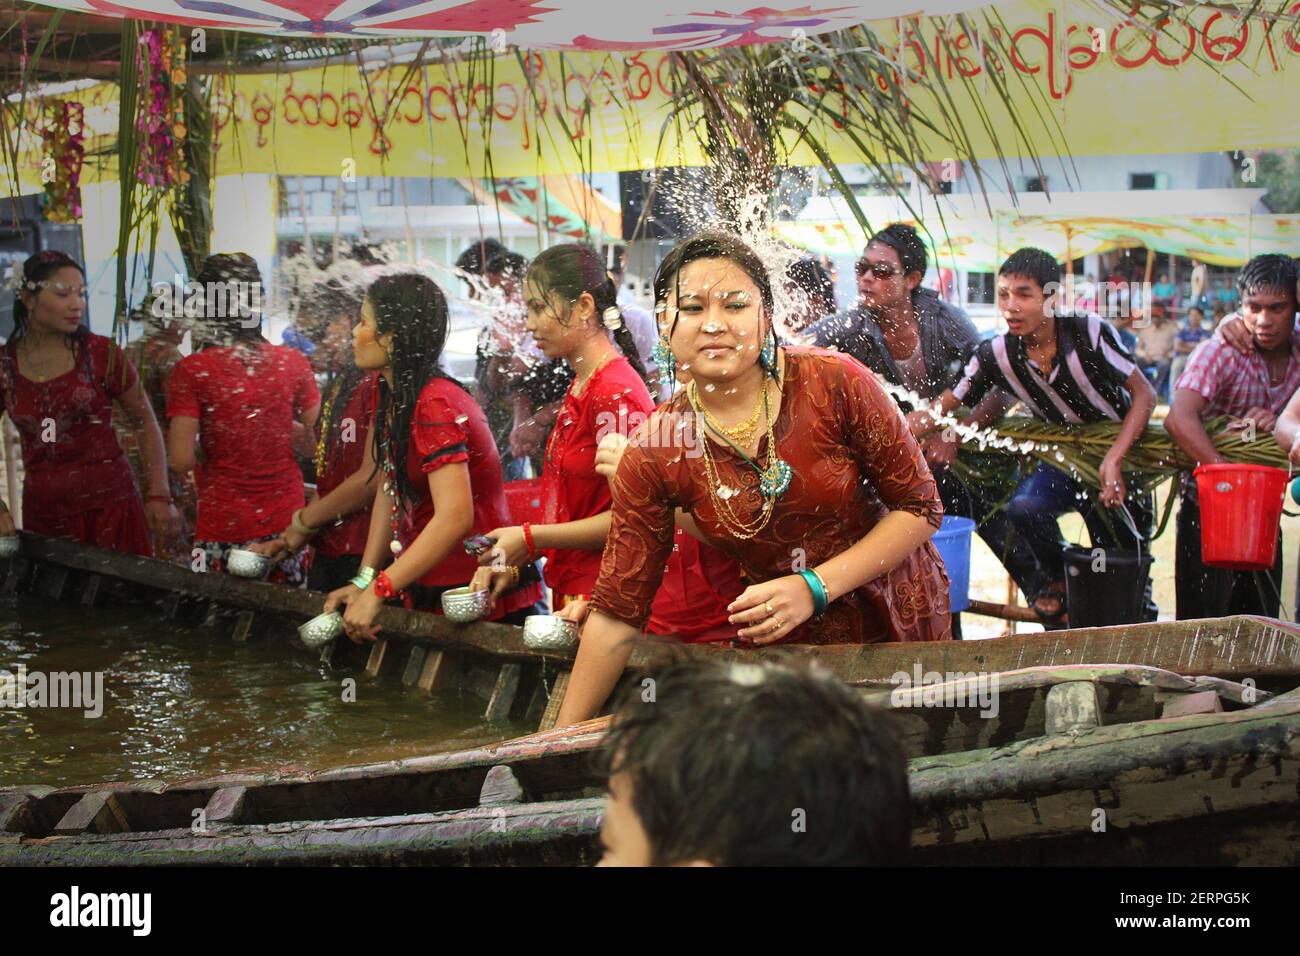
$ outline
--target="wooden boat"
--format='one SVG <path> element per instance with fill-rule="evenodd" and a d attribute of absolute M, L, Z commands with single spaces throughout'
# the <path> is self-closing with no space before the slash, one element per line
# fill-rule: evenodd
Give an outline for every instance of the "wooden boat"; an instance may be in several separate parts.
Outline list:
<path fill-rule="evenodd" d="M 692 659 L 803 662 L 811 659 L 852 685 L 887 684 L 895 674 L 1001 672 L 1029 667 L 1127 663 L 1235 681 L 1251 681 L 1262 690 L 1288 690 L 1300 684 L 1300 628 L 1269 618 L 1242 616 L 1229 618 L 1057 631 L 978 641 L 824 646 L 784 646 L 756 649 L 685 645 L 648 638 L 641 640 L 629 660 L 628 675 L 669 657 Z M 222 575 L 198 573 L 169 563 L 88 547 L 74 542 L 23 534 L 20 555 L 0 562 L 0 592 L 22 591 L 91 608 L 103 600 L 152 604 L 172 620 L 204 624 L 214 636 L 240 641 L 258 638 L 283 641 L 286 653 L 308 654 L 296 641 L 296 627 L 321 610 L 324 595 Z M 369 678 L 395 678 L 426 695 L 454 688 L 482 699 L 487 720 L 505 717 L 535 720 L 542 731 L 553 726 L 567 685 L 573 653 L 537 652 L 524 645 L 520 628 L 488 623 L 457 625 L 439 615 L 385 608 L 378 619 L 384 635 L 367 649 L 336 641 L 335 664 L 362 667 Z"/>
<path fill-rule="evenodd" d="M 1222 678 L 1186 677 L 1138 664 L 1025 668 L 998 675 L 996 713 L 981 717 L 970 693 L 990 675 L 971 674 L 917 687 L 861 690 L 895 715 L 909 756 L 915 861 L 924 864 L 1093 863 L 1120 865 L 1300 863 L 1300 688 L 1277 696 Z M 262 864 L 587 864 L 598 856 L 602 780 L 595 759 L 608 718 L 469 751 L 311 774 L 258 775 L 59 789 L 23 788 L 0 791 L 0 865 Z"/>

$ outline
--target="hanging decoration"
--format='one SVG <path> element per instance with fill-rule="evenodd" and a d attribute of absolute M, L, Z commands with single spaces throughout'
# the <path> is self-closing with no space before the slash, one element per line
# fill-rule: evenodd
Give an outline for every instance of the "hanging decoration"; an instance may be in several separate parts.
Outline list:
<path fill-rule="evenodd" d="M 47 120 L 41 131 L 44 147 L 41 177 L 45 187 L 45 218 L 52 222 L 74 223 L 80 220 L 82 213 L 80 181 L 85 152 L 84 141 L 84 105 L 75 101 L 57 101 L 47 106 Z"/>
<path fill-rule="evenodd" d="M 187 133 L 184 121 L 185 63 L 186 48 L 177 31 L 163 28 L 151 28 L 140 34 L 139 85 L 141 100 L 137 126 L 140 136 L 140 161 L 136 180 L 150 187 L 163 188 L 186 184 L 190 178 L 184 163 L 184 142 Z"/>

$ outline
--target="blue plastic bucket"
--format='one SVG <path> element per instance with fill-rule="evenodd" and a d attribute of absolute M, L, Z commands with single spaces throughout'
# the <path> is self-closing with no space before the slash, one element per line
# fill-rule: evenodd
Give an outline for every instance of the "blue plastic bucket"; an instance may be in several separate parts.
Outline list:
<path fill-rule="evenodd" d="M 952 613 L 960 613 L 969 607 L 969 591 L 971 540 L 976 524 L 971 518 L 955 516 L 944 516 L 940 529 L 933 535 L 932 539 L 944 562 L 950 581 L 950 604 Z"/>

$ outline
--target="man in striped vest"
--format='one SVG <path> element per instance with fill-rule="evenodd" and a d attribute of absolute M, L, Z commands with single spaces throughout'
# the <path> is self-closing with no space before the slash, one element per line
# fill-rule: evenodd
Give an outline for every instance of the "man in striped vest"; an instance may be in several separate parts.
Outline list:
<path fill-rule="evenodd" d="M 1094 548 L 1139 550 L 1146 554 L 1154 527 L 1154 507 L 1151 495 L 1128 495 L 1122 472 L 1123 458 L 1145 430 L 1156 403 L 1155 392 L 1111 325 L 1096 315 L 1076 314 L 1060 309 L 1061 267 L 1052 255 L 1037 248 L 1021 248 L 1001 265 L 996 284 L 997 303 L 1010 331 L 981 343 L 968 363 L 961 381 L 941 395 L 935 407 L 946 416 L 962 405 L 974 408 L 994 387 L 1016 397 L 1033 417 L 1059 425 L 1081 425 L 1107 421 L 1124 423 L 1101 467 L 1100 501 L 1110 513 L 1103 512 L 1077 479 L 1043 463 L 1022 481 L 1007 506 L 1007 514 L 1032 551 L 1040 569 L 1032 605 L 1046 628 L 1060 627 L 1065 620 L 1064 542 L 1058 524 L 1061 515 L 1075 510 L 1084 516 Z M 919 438 L 939 427 L 931 416 L 920 411 L 909 414 L 909 423 Z M 1146 619 L 1155 620 L 1156 612 L 1147 583 Z M 981 427 L 987 423 L 972 415 L 966 422 Z"/>

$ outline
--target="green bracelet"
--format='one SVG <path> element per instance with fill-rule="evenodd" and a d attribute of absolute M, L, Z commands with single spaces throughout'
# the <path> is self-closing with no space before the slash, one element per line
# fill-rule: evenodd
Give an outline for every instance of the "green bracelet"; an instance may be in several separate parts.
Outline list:
<path fill-rule="evenodd" d="M 359 573 L 349 582 L 354 586 L 363 591 L 369 587 L 377 575 L 377 571 L 372 567 L 366 566 L 361 568 Z"/>
<path fill-rule="evenodd" d="M 827 609 L 829 602 L 826 589 L 818 574 L 811 569 L 798 572 L 808 585 L 812 594 L 814 605 L 814 617 L 820 617 Z"/>

